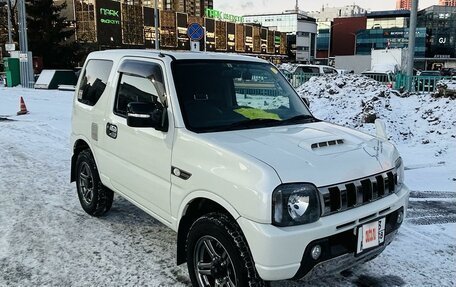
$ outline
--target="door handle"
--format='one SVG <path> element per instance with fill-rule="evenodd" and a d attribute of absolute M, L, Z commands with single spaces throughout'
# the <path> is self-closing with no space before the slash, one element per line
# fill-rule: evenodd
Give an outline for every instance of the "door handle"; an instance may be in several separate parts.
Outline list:
<path fill-rule="evenodd" d="M 107 123 L 106 128 L 106 134 L 110 137 L 114 139 L 118 138 L 117 137 L 118 129 L 116 125 L 109 123 Z"/>

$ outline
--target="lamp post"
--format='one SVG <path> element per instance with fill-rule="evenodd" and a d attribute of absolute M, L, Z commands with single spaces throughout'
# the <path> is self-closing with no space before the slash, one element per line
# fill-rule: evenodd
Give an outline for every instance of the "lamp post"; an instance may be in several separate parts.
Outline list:
<path fill-rule="evenodd" d="M 409 91 L 411 90 L 412 86 L 412 81 L 414 64 L 415 48 L 416 32 L 417 20 L 418 0 L 412 0 L 412 8 L 410 17 L 409 38 L 408 52 L 407 63 L 407 76 L 408 80 L 407 85 Z"/>
<path fill-rule="evenodd" d="M 9 0 L 7 0 L 7 15 L 8 35 L 8 43 L 10 44 L 14 43 L 12 41 L 12 31 L 11 14 L 11 1 Z"/>
<path fill-rule="evenodd" d="M 158 0 L 155 0 L 154 5 L 154 17 L 155 35 L 155 49 L 158 50 L 159 48 L 159 41 L 158 24 Z"/>
<path fill-rule="evenodd" d="M 32 54 L 28 50 L 28 43 L 27 30 L 25 0 L 19 0 L 17 8 L 18 9 L 19 31 L 19 35 L 20 57 L 20 65 L 21 83 L 22 87 L 29 88 L 33 88 L 34 84 L 34 79 L 32 58 Z"/>

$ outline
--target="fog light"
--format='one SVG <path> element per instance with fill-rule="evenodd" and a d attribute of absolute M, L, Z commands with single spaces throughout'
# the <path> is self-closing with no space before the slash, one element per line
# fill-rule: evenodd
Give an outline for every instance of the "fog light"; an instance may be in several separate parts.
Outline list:
<path fill-rule="evenodd" d="M 403 220 L 403 212 L 401 211 L 398 212 L 397 223 L 400 224 L 401 224 Z"/>
<path fill-rule="evenodd" d="M 317 245 L 313 247 L 311 251 L 311 255 L 314 260 L 316 260 L 320 257 L 321 253 L 321 246 L 319 245 Z"/>

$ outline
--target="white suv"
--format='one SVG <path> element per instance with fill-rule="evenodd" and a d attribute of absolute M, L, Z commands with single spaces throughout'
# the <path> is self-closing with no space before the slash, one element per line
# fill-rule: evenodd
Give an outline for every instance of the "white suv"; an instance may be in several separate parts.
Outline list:
<path fill-rule="evenodd" d="M 72 117 L 72 144 L 73 150 L 71 180 L 76 181 L 78 195 L 83 209 L 90 215 L 101 216 L 111 208 L 114 191 L 177 232 L 177 264 L 188 262 L 189 275 L 194 286 L 264 286 L 266 281 L 306 277 L 312 274 L 325 275 L 373 259 L 392 241 L 405 216 L 409 191 L 403 183 L 403 163 L 395 147 L 386 140 L 382 128 L 376 137 L 316 119 L 280 72 L 268 62 L 250 57 L 226 54 L 162 52 L 141 50 L 117 50 L 91 53 L 87 58 L 77 85 Z"/>

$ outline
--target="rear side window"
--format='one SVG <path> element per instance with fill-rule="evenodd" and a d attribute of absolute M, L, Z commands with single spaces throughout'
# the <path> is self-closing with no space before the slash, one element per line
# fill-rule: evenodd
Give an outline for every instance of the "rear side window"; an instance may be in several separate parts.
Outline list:
<path fill-rule="evenodd" d="M 103 93 L 106 87 L 108 78 L 110 74 L 113 65 L 113 61 L 103 60 L 89 60 L 84 73 L 78 93 L 78 101 L 82 103 L 90 106 L 94 106 L 96 104 Z"/>
<path fill-rule="evenodd" d="M 318 67 L 301 67 L 301 71 L 304 73 L 315 74 L 319 74 L 320 72 Z"/>

